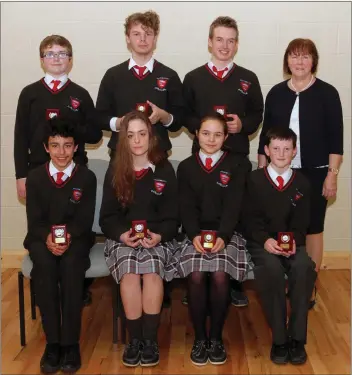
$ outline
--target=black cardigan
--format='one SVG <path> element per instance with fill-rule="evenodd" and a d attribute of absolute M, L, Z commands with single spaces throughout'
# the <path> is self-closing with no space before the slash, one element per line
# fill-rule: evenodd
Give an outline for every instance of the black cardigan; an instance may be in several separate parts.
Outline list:
<path fill-rule="evenodd" d="M 312 168 L 329 164 L 329 154 L 343 154 L 343 123 L 341 102 L 337 90 L 331 85 L 317 78 L 315 82 L 306 90 L 299 94 L 299 111 L 300 133 L 300 142 L 302 167 Z M 264 146 L 266 143 L 266 133 L 272 127 L 282 126 L 289 127 L 291 114 L 296 98 L 296 94 L 288 86 L 286 80 L 274 86 L 269 92 L 266 98 L 263 127 L 261 132 L 258 153 L 264 154 Z"/>

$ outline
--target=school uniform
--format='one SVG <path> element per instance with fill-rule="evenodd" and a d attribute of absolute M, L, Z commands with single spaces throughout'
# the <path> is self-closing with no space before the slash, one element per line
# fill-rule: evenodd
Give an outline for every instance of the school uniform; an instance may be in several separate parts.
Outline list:
<path fill-rule="evenodd" d="M 247 167 L 242 157 L 226 152 L 220 151 L 212 157 L 211 165 L 207 166 L 206 161 L 208 157 L 200 151 L 180 163 L 178 170 L 178 174 L 180 209 L 180 215 L 183 228 L 187 236 L 181 247 L 178 271 L 180 277 L 185 277 L 194 271 L 211 272 L 222 271 L 227 273 L 233 278 L 240 281 L 244 279 L 251 266 L 250 256 L 246 250 L 246 240 L 235 229 L 239 218 L 244 189 Z M 213 254 L 209 253 L 202 254 L 196 251 L 192 243 L 193 238 L 201 234 L 201 230 L 213 230 L 217 232 L 217 237 L 222 238 L 225 243 L 225 249 Z"/>
<path fill-rule="evenodd" d="M 153 125 L 153 129 L 158 137 L 161 149 L 166 152 L 172 147 L 169 137 L 168 132 L 177 132 L 183 125 L 182 121 L 184 108 L 182 93 L 182 85 L 178 75 L 176 72 L 153 58 L 152 58 L 140 69 L 132 57 L 130 59 L 107 70 L 100 84 L 96 105 L 97 109 L 99 113 L 103 130 L 112 132 L 108 146 L 111 150 L 111 156 L 115 155 L 119 133 L 115 126 L 116 117 L 122 117 L 132 110 L 138 109 L 140 103 L 144 103 L 148 100 L 172 115 L 171 121 L 165 125 L 160 122 Z"/>
<path fill-rule="evenodd" d="M 116 282 L 119 283 L 124 274 L 129 273 L 139 274 L 156 273 L 169 282 L 176 272 L 176 260 L 173 255 L 174 250 L 173 241 L 177 233 L 178 223 L 177 183 L 175 174 L 171 164 L 166 160 L 156 165 L 148 164 L 144 170 L 135 176 L 134 201 L 127 207 L 123 207 L 117 198 L 113 184 L 113 168 L 109 167 L 105 177 L 102 202 L 100 213 L 100 224 L 102 231 L 107 238 L 105 245 L 105 258 L 110 271 Z M 132 248 L 121 242 L 120 236 L 132 227 L 132 220 L 146 220 L 147 227 L 150 231 L 161 235 L 161 241 L 157 246 L 147 249 L 140 245 L 136 248 Z"/>
<path fill-rule="evenodd" d="M 288 342 L 289 338 L 305 343 L 307 334 L 307 323 L 309 302 L 313 289 L 316 277 L 315 264 L 307 254 L 305 246 L 305 240 L 307 229 L 309 225 L 310 201 L 310 184 L 300 172 L 289 169 L 282 175 L 278 175 L 270 164 L 269 166 L 252 172 L 249 177 L 247 188 L 243 215 L 246 229 L 247 246 L 255 265 L 254 270 L 255 280 L 266 317 L 272 330 L 273 344 L 278 345 L 283 345 Z M 278 239 L 278 232 L 292 232 L 296 243 L 296 253 L 288 258 L 270 253 L 264 249 L 265 242 L 270 238 Z M 285 273 L 288 277 L 289 296 L 291 312 L 287 329 L 286 322 L 287 317 L 285 287 Z"/>
<path fill-rule="evenodd" d="M 16 179 L 26 178 L 29 170 L 34 168 L 47 162 L 50 158 L 43 145 L 44 139 L 44 131 L 47 121 L 54 117 L 64 118 L 76 126 L 80 138 L 77 150 L 75 154 L 74 161 L 79 164 L 86 164 L 88 160 L 84 148 L 86 143 L 98 143 L 102 137 L 102 132 L 98 125 L 95 111 L 94 104 L 87 90 L 73 82 L 65 75 L 56 80 L 61 82 L 58 85 L 53 82 L 54 78 L 47 73 L 42 79 L 27 86 L 22 90 L 18 101 L 14 134 L 14 157 L 15 163 Z"/>
<path fill-rule="evenodd" d="M 50 162 L 31 170 L 27 179 L 27 198 L 26 203 L 28 230 L 23 246 L 29 251 L 29 255 L 33 263 L 33 268 L 31 274 L 34 284 L 36 299 L 41 313 L 46 339 L 49 344 L 73 345 L 78 343 L 80 335 L 83 283 L 85 276 L 85 271 L 90 267 L 89 253 L 94 241 L 94 236 L 91 230 L 94 218 L 96 189 L 96 178 L 93 172 L 85 167 L 72 163 L 64 172 L 64 177 L 59 176 L 52 162 Z M 66 251 L 60 256 L 53 255 L 46 245 L 46 240 L 51 231 L 51 225 L 66 224 L 67 231 L 71 236 L 71 243 Z"/>
<path fill-rule="evenodd" d="M 257 77 L 253 72 L 235 64 L 232 62 L 227 66 L 225 71 L 219 72 L 213 64 L 210 62 L 197 68 L 186 74 L 183 83 L 183 93 L 187 110 L 187 114 L 185 120 L 185 125 L 193 135 L 199 128 L 200 122 L 203 117 L 216 110 L 223 115 L 230 114 L 237 114 L 242 122 L 242 128 L 240 132 L 236 134 L 229 134 L 225 144 L 231 151 L 245 156 L 249 154 L 249 141 L 248 136 L 256 132 L 262 120 L 263 112 L 263 98 L 259 82 Z M 196 147 L 193 143 L 193 152 L 196 152 Z"/>

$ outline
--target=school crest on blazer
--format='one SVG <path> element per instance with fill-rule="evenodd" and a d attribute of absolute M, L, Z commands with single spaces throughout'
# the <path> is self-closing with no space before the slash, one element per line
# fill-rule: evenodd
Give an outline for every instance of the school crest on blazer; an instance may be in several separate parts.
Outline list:
<path fill-rule="evenodd" d="M 70 97 L 70 105 L 67 107 L 76 112 L 78 111 L 81 104 L 81 101 L 80 100 L 76 98 Z"/>
<path fill-rule="evenodd" d="M 157 87 L 154 88 L 160 91 L 166 91 L 166 87 L 168 83 L 169 78 L 165 77 L 158 77 L 157 80 Z"/>
<path fill-rule="evenodd" d="M 164 180 L 158 179 L 154 179 L 154 189 L 156 190 L 152 190 L 153 193 L 157 195 L 162 195 L 164 189 L 166 185 L 166 181 Z"/>
<path fill-rule="evenodd" d="M 227 187 L 229 182 L 230 182 L 231 176 L 231 174 L 229 172 L 225 171 L 220 171 L 220 182 L 217 183 L 222 187 Z"/>
<path fill-rule="evenodd" d="M 247 92 L 251 85 L 251 82 L 250 82 L 240 79 L 240 83 L 241 89 L 238 90 L 247 96 Z"/>
<path fill-rule="evenodd" d="M 80 202 L 82 195 L 82 189 L 78 188 L 73 188 L 72 191 L 71 201 L 75 203 L 76 203 Z"/>

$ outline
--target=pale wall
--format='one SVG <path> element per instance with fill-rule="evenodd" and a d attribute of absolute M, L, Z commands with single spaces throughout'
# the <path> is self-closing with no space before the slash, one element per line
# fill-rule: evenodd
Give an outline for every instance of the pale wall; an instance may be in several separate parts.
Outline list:
<path fill-rule="evenodd" d="M 156 57 L 177 71 L 182 79 L 187 72 L 206 62 L 209 56 L 207 49 L 207 36 L 209 24 L 218 16 L 227 14 L 234 17 L 239 23 L 240 43 L 236 62 L 257 73 L 265 96 L 272 86 L 282 80 L 282 57 L 289 41 L 297 37 L 309 37 L 316 42 L 320 55 L 319 77 L 334 85 L 338 90 L 342 99 L 345 129 L 345 153 L 343 166 L 339 178 L 339 188 L 337 201 L 329 207 L 326 222 L 326 250 L 349 250 L 351 239 L 351 29 L 351 5 L 347 3 L 244 3 L 168 3 L 100 3 L 68 2 L 62 3 L 1 3 L 1 217 L 1 250 L 21 249 L 26 230 L 25 207 L 17 200 L 15 187 L 13 153 L 13 132 L 17 100 L 22 87 L 42 77 L 38 55 L 38 47 L 41 40 L 49 34 L 62 34 L 72 42 L 74 51 L 74 65 L 71 78 L 89 90 L 95 102 L 100 81 L 108 68 L 123 61 L 129 57 L 124 41 L 123 24 L 125 17 L 132 12 L 152 9 L 158 12 L 161 18 L 161 32 L 156 53 Z M 173 158 L 181 160 L 190 154 L 191 139 L 183 132 L 173 139 Z M 89 157 L 107 159 L 106 137 L 103 143 L 97 150 L 89 150 Z M 258 134 L 251 142 L 251 159 L 255 161 L 258 141 Z"/>

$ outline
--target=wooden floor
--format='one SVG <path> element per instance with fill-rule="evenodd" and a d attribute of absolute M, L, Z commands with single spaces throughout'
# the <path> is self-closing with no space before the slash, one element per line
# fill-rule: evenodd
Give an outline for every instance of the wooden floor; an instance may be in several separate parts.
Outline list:
<path fill-rule="evenodd" d="M 250 302 L 247 308 L 230 308 L 224 331 L 224 339 L 228 354 L 228 362 L 221 366 L 206 365 L 199 368 L 190 363 L 189 356 L 193 341 L 193 332 L 188 316 L 188 310 L 180 303 L 184 293 L 184 285 L 178 282 L 173 291 L 173 303 L 171 309 L 164 309 L 159 333 L 160 355 L 160 364 L 153 368 L 125 368 L 120 360 L 124 348 L 119 344 L 117 349 L 112 347 L 112 315 L 109 279 L 97 279 L 91 288 L 93 295 L 93 304 L 84 309 L 83 316 L 81 341 L 82 363 L 81 374 L 255 374 L 350 374 L 351 369 L 350 322 L 351 313 L 350 286 L 350 270 L 330 270 L 320 272 L 318 283 L 318 304 L 309 314 L 308 339 L 307 350 L 309 359 L 305 365 L 299 366 L 286 365 L 280 366 L 270 363 L 269 356 L 271 341 L 270 334 L 251 282 L 245 283 Z M 39 362 L 45 346 L 45 341 L 39 318 L 33 322 L 30 317 L 29 284 L 25 279 L 25 297 L 27 346 L 21 349 L 19 337 L 17 269 L 2 270 L 2 331 L 1 336 L 2 358 L 2 374 L 39 374 Z"/>

